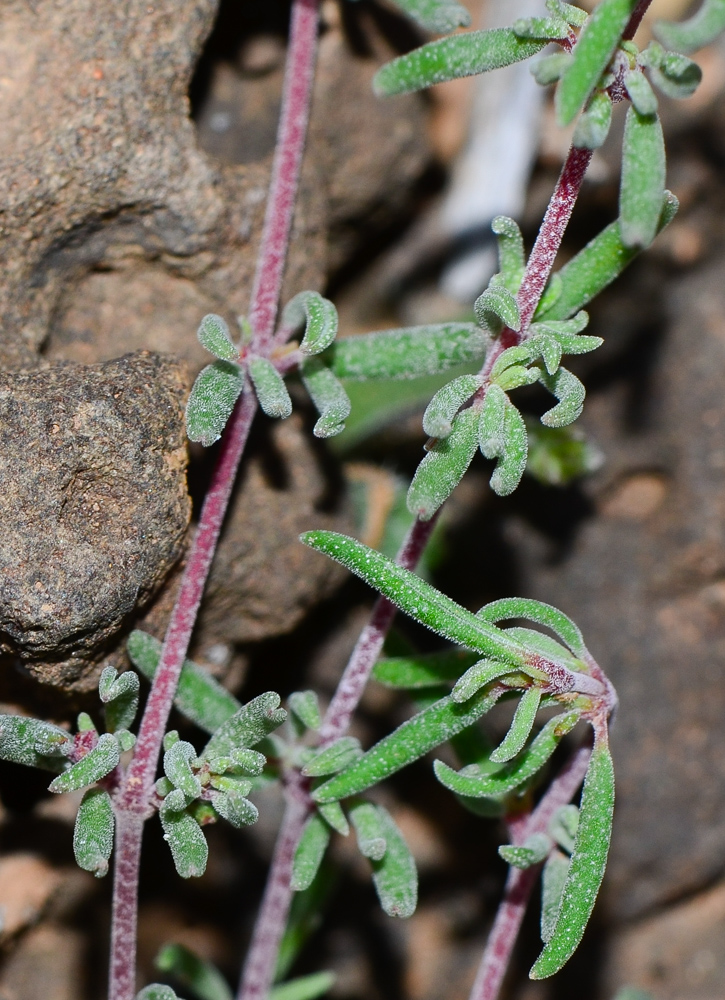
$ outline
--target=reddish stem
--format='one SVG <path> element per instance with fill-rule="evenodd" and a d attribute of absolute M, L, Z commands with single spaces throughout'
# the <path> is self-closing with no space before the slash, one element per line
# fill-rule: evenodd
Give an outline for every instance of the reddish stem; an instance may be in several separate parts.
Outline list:
<path fill-rule="evenodd" d="M 114 870 L 114 886 L 112 912 L 110 987 L 109 994 L 112 1000 L 135 997 L 136 988 L 136 954 L 138 899 L 138 881 L 144 818 L 127 811 L 118 813 L 116 819 Z"/>
<path fill-rule="evenodd" d="M 652 0 L 640 0 L 632 15 L 623 35 L 623 40 L 630 40 L 634 37 L 647 10 L 651 4 Z"/>

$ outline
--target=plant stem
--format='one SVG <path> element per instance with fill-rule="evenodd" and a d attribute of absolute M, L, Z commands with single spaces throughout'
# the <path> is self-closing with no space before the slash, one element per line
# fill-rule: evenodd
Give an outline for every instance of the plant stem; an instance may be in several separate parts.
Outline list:
<path fill-rule="evenodd" d="M 109 981 L 109 1000 L 132 1000 L 135 990 L 136 932 L 139 862 L 143 824 L 151 810 L 150 800 L 164 732 L 240 462 L 257 407 L 256 397 L 247 385 L 223 436 L 220 454 L 204 504 L 141 724 L 134 754 L 114 803 L 118 832 L 114 872 L 113 926 Z M 251 299 L 250 317 L 253 333 L 251 349 L 257 353 L 268 352 L 271 345 L 285 265 L 309 117 L 317 47 L 319 0 L 294 0 L 282 110 L 263 233 Z"/>
<path fill-rule="evenodd" d="M 630 40 L 634 37 L 647 10 L 651 4 L 652 0 L 640 0 L 632 15 L 623 35 L 623 40 Z"/>
<path fill-rule="evenodd" d="M 510 867 L 503 895 L 490 933 L 469 1000 L 496 1000 L 500 990 L 532 891 L 538 878 L 540 866 L 533 866 L 524 870 Z M 510 825 L 513 843 L 521 844 L 534 833 L 546 832 L 551 819 L 558 808 L 569 803 L 585 776 L 591 754 L 590 747 L 581 747 L 572 757 L 565 768 L 552 783 L 534 811 L 527 817 L 513 821 Z"/>

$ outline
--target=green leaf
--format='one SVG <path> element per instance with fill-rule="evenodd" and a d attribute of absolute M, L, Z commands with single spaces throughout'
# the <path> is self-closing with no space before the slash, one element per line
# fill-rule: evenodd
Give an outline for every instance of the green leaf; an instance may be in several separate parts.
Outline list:
<path fill-rule="evenodd" d="M 460 26 L 469 26 L 471 18 L 468 10 L 454 0 L 393 0 L 394 4 L 428 31 L 439 33 L 449 32 Z"/>
<path fill-rule="evenodd" d="M 377 743 L 358 760 L 344 771 L 327 781 L 312 793 L 315 800 L 323 803 L 348 797 L 366 790 L 414 761 L 469 726 L 493 707 L 501 692 L 482 691 L 464 705 L 456 704 L 450 696 L 446 696 L 405 722 L 392 733 Z"/>
<path fill-rule="evenodd" d="M 517 37 L 524 39 L 537 39 L 549 41 L 563 40 L 569 37 L 569 26 L 566 21 L 558 17 L 532 17 L 530 18 L 521 18 L 515 21 L 512 27 Z"/>
<path fill-rule="evenodd" d="M 378 812 L 381 831 L 386 844 L 385 853 L 380 860 L 372 860 L 373 880 L 382 908 L 387 915 L 403 918 L 410 917 L 416 909 L 418 892 L 418 877 L 414 859 L 406 842 L 390 814 L 381 806 L 375 806 Z"/>
<path fill-rule="evenodd" d="M 100 699 L 106 706 L 105 711 L 106 725 L 109 732 L 126 729 L 133 723 L 137 713 L 139 696 L 139 677 L 134 671 L 125 671 L 119 676 L 115 668 L 108 666 L 102 671 L 99 683 L 99 693 Z"/>
<path fill-rule="evenodd" d="M 77 722 L 76 723 L 78 732 L 97 732 L 97 729 L 90 716 L 84 712 L 80 712 L 77 718 Z"/>
<path fill-rule="evenodd" d="M 511 664 L 489 659 L 483 659 L 471 666 L 460 678 L 455 685 L 451 693 L 452 700 L 459 704 L 466 702 L 482 688 L 503 676 L 512 672 Z"/>
<path fill-rule="evenodd" d="M 532 979 L 544 979 L 558 972 L 571 956 L 580 942 L 592 911 L 604 874 L 611 835 L 614 800 L 614 772 L 609 748 L 604 740 L 595 735 L 595 744 L 582 793 L 579 823 L 569 869 L 552 935 L 529 974 Z"/>
<path fill-rule="evenodd" d="M 509 391 L 524 386 L 532 384 L 537 381 L 538 377 L 536 371 L 520 365 L 512 365 L 505 370 L 502 374 L 497 377 L 496 383 L 503 391 Z"/>
<path fill-rule="evenodd" d="M 651 244 L 657 232 L 664 190 L 666 165 L 664 140 L 660 121 L 657 115 L 641 115 L 631 106 L 627 113 L 623 144 L 623 154 L 620 193 L 620 232 L 624 246 L 643 249 Z"/>
<path fill-rule="evenodd" d="M 335 981 L 335 973 L 324 971 L 293 979 L 288 982 L 274 986 L 269 993 L 269 1000 L 316 1000 L 330 990 Z"/>
<path fill-rule="evenodd" d="M 569 53 L 563 52 L 556 52 L 549 55 L 545 56 L 533 63 L 530 68 L 531 72 L 539 86 L 548 86 L 558 81 L 572 61 L 572 57 Z"/>
<path fill-rule="evenodd" d="M 575 314 L 617 278 L 640 251 L 640 247 L 626 247 L 621 238 L 619 221 L 615 221 L 592 240 L 554 276 L 561 280 L 561 291 L 555 302 L 544 311 L 543 298 L 535 318 L 543 318 L 547 321 L 565 319 Z M 673 220 L 678 208 L 678 200 L 669 192 L 665 192 L 658 224 L 659 233 Z"/>
<path fill-rule="evenodd" d="M 638 69 L 630 69 L 624 75 L 624 83 L 629 97 L 636 111 L 642 116 L 650 116 L 656 114 L 658 107 L 657 98 L 644 74 Z"/>
<path fill-rule="evenodd" d="M 542 940 L 545 944 L 550 940 L 553 933 L 561 904 L 561 900 L 569 869 L 570 859 L 560 852 L 555 850 L 552 853 L 544 867 L 542 875 L 542 885 L 541 936 Z"/>
<path fill-rule="evenodd" d="M 580 28 L 584 26 L 588 17 L 587 12 L 581 8 L 558 0 L 546 0 L 546 8 L 553 14 L 563 19 L 575 28 Z"/>
<path fill-rule="evenodd" d="M 335 436 L 344 430 L 345 422 L 351 411 L 351 403 L 346 390 L 329 368 L 316 358 L 309 358 L 300 365 L 300 373 L 303 383 L 320 415 L 313 430 L 314 437 L 325 438 Z"/>
<path fill-rule="evenodd" d="M 366 801 L 359 801 L 350 806 L 349 812 L 350 819 L 355 830 L 358 848 L 363 856 L 375 861 L 381 861 L 387 849 L 387 842 L 385 836 L 385 827 L 382 821 L 381 814 L 375 805 Z"/>
<path fill-rule="evenodd" d="M 288 701 L 290 709 L 305 727 L 312 730 L 318 730 L 321 724 L 321 717 L 317 695 L 314 691 L 308 690 L 298 692 L 294 692 L 289 696 Z"/>
<path fill-rule="evenodd" d="M 401 567 L 388 558 L 352 538 L 333 532 L 317 530 L 304 533 L 300 538 L 302 542 L 334 559 L 359 576 L 417 621 L 450 640 L 480 653 L 509 660 L 517 667 L 525 662 L 524 649 L 506 638 L 501 631 L 489 625 L 422 580 L 412 572 Z"/>
<path fill-rule="evenodd" d="M 257 356 L 249 359 L 248 368 L 260 405 L 265 414 L 272 418 L 286 418 L 290 416 L 292 411 L 292 403 L 287 389 L 284 380 L 275 367 L 267 358 Z"/>
<path fill-rule="evenodd" d="M 301 891 L 308 888 L 312 883 L 319 868 L 330 840 L 331 834 L 329 825 L 315 812 L 307 821 L 304 828 L 294 856 L 291 882 L 291 886 L 294 891 Z"/>
<path fill-rule="evenodd" d="M 567 649 L 551 637 L 537 630 L 517 626 L 505 629 L 506 633 L 521 642 L 527 649 L 532 650 L 547 659 L 564 666 L 571 670 L 581 670 L 584 664 Z"/>
<path fill-rule="evenodd" d="M 491 226 L 492 230 L 497 237 L 499 264 L 500 271 L 498 277 L 506 289 L 514 296 L 518 292 L 525 270 L 525 260 L 523 240 L 520 228 L 512 218 L 502 215 L 494 218 Z"/>
<path fill-rule="evenodd" d="M 158 970 L 172 976 L 193 993 L 198 1000 L 233 1000 L 233 993 L 226 981 L 217 968 L 210 962 L 203 960 L 182 944 L 166 944 L 160 949 L 153 963 Z"/>
<path fill-rule="evenodd" d="M 207 314 L 201 321 L 197 334 L 197 338 L 204 348 L 221 360 L 228 361 L 237 361 L 239 357 L 239 350 L 232 341 L 228 325 L 221 316 L 214 314 Z"/>
<path fill-rule="evenodd" d="M 473 31 L 452 36 L 426 45 L 394 60 L 381 68 L 373 79 L 373 89 L 380 96 L 392 96 L 422 89 L 435 84 L 500 68 L 536 55 L 548 43 L 544 40 L 520 39 L 511 28 L 499 28 L 485 31 Z"/>
<path fill-rule="evenodd" d="M 523 845 L 503 845 L 498 848 L 498 854 L 511 866 L 524 870 L 542 862 L 547 856 L 551 849 L 551 839 L 544 834 L 536 833 L 527 838 Z"/>
<path fill-rule="evenodd" d="M 455 418 L 451 433 L 445 438 L 437 439 L 419 465 L 410 486 L 407 497 L 407 506 L 410 513 L 425 521 L 429 520 L 450 495 L 463 477 L 472 460 L 477 448 L 477 429 L 480 415 L 472 407 L 459 413 Z"/>
<path fill-rule="evenodd" d="M 99 878 L 107 874 L 113 847 L 115 819 L 110 796 L 105 790 L 94 788 L 87 791 L 84 795 L 76 817 L 73 839 L 74 856 L 79 867 L 92 873 Z"/>
<path fill-rule="evenodd" d="M 631 15 L 637 5 L 637 0 L 602 0 L 584 26 L 573 51 L 573 59 L 562 76 L 555 97 L 555 103 L 559 124 L 563 126 L 571 123 L 590 97 L 612 58 Z"/>
<path fill-rule="evenodd" d="M 487 390 L 485 395 L 478 427 L 479 446 L 484 456 L 489 459 L 495 458 L 502 455 L 504 446 L 504 426 L 506 409 L 509 404 L 508 399 L 504 392 L 498 385 L 492 384 Z"/>
<path fill-rule="evenodd" d="M 689 97 L 694 93 L 702 79 L 702 71 L 697 63 L 682 55 L 672 52 L 667 52 L 656 42 L 652 42 L 640 57 L 641 64 L 647 66 L 652 81 L 662 93 L 674 99 L 681 99 Z"/>
<path fill-rule="evenodd" d="M 455 793 L 472 798 L 499 797 L 514 790 L 534 776 L 550 758 L 564 735 L 571 731 L 579 720 L 581 714 L 577 709 L 557 716 L 547 722 L 526 750 L 517 758 L 501 770 L 491 774 L 482 774 L 468 768 L 461 772 L 455 771 L 439 760 L 434 761 L 434 769 L 436 776 L 441 783 Z"/>
<path fill-rule="evenodd" d="M 426 409 L 423 418 L 423 426 L 425 433 L 434 438 L 444 438 L 451 434 L 454 419 L 460 407 L 470 399 L 480 387 L 482 383 L 482 377 L 471 374 L 458 377 L 440 389 L 435 395 Z"/>
<path fill-rule="evenodd" d="M 504 326 L 516 331 L 520 330 L 521 323 L 518 305 L 514 296 L 506 286 L 493 284 L 476 299 L 474 306 L 474 311 L 477 319 L 482 328 L 490 330 L 494 334 L 500 333 Z"/>
<path fill-rule="evenodd" d="M 72 747 L 74 741 L 65 730 L 44 721 L 17 715 L 0 715 L 0 759 L 50 770 L 59 770 L 65 757 Z"/>
<path fill-rule="evenodd" d="M 566 805 L 556 811 L 549 825 L 548 831 L 551 837 L 565 850 L 570 853 L 574 850 L 576 835 L 579 823 L 579 808 L 573 805 Z"/>
<path fill-rule="evenodd" d="M 343 836 L 348 837 L 350 830 L 348 820 L 339 802 L 337 801 L 318 805 L 318 811 L 331 828 Z"/>
<path fill-rule="evenodd" d="M 528 452 L 528 441 L 525 424 L 519 411 L 506 398 L 500 456 L 490 480 L 491 488 L 500 496 L 510 495 L 517 487 L 525 470 Z M 490 449 L 490 439 L 487 443 Z M 494 387 L 490 387 L 489 394 Z"/>
<path fill-rule="evenodd" d="M 725 0 L 705 0 L 692 17 L 678 24 L 672 24 L 661 21 L 656 22 L 654 32 L 657 38 L 668 47 L 683 52 L 693 52 L 707 45 L 718 37 L 725 29 Z"/>
<path fill-rule="evenodd" d="M 388 687 L 411 690 L 436 686 L 447 681 L 457 680 L 466 670 L 479 660 L 478 654 L 458 649 L 452 649 L 444 652 L 403 657 L 384 658 L 378 661 L 373 669 L 372 678 Z"/>
<path fill-rule="evenodd" d="M 211 796 L 211 801 L 215 810 L 234 827 L 238 829 L 256 823 L 259 817 L 259 813 L 257 807 L 245 797 L 244 793 L 240 790 L 229 789 L 224 791 L 212 791 Z"/>
<path fill-rule="evenodd" d="M 339 378 L 355 380 L 382 379 L 409 379 L 433 375 L 462 364 L 483 360 L 488 344 L 488 337 L 477 325 L 470 323 L 449 323 L 389 330 L 337 340 L 329 351 L 331 371 Z"/>
<path fill-rule="evenodd" d="M 338 317 L 336 308 L 332 302 L 314 291 L 303 291 L 296 295 L 285 307 L 282 318 L 283 326 L 295 329 L 305 324 L 305 333 L 299 350 L 305 355 L 315 355 L 321 353 L 333 343 L 338 331 Z"/>
<path fill-rule="evenodd" d="M 201 757 L 206 760 L 222 757 L 231 756 L 237 749 L 252 747 L 282 724 L 287 716 L 286 710 L 279 708 L 281 698 L 274 692 L 266 692 L 244 705 L 216 731 L 202 752 Z"/>
<path fill-rule="evenodd" d="M 543 370 L 540 370 L 539 381 L 559 400 L 558 404 L 542 415 L 541 421 L 545 426 L 558 428 L 568 425 L 578 418 L 582 411 L 585 394 L 585 388 L 579 379 L 569 371 L 562 367 L 552 376 Z"/>
<path fill-rule="evenodd" d="M 579 119 L 573 137 L 573 145 L 580 148 L 597 149 L 602 146 L 608 135 L 612 118 L 612 100 L 606 92 L 597 91 L 593 95 L 588 106 Z M 644 81 L 645 86 L 649 86 L 640 72 L 635 74 Z"/>
<path fill-rule="evenodd" d="M 532 599 L 522 598 L 503 598 L 485 605 L 477 612 L 477 616 L 491 623 L 515 619 L 527 619 L 548 628 L 558 635 L 579 659 L 588 654 L 580 629 L 570 618 L 553 606 Z"/>
<path fill-rule="evenodd" d="M 559 367 L 563 351 L 562 345 L 558 339 L 554 337 L 545 335 L 540 335 L 531 339 L 535 340 L 535 342 L 545 366 L 547 373 L 551 375 L 555 374 Z"/>
<path fill-rule="evenodd" d="M 75 764 L 54 779 L 49 786 L 50 791 L 56 793 L 70 792 L 92 784 L 109 774 L 120 762 L 120 750 L 118 742 L 114 735 L 108 733 L 100 736 L 97 745 Z"/>
<path fill-rule="evenodd" d="M 541 688 L 535 687 L 529 687 L 523 694 L 520 700 L 510 727 L 504 739 L 491 755 L 491 760 L 495 763 L 506 763 L 518 755 L 526 743 L 531 733 L 541 701 L 542 693 Z"/>
<path fill-rule="evenodd" d="M 337 773 L 362 756 L 362 752 L 359 740 L 353 737 L 341 737 L 324 749 L 319 751 L 302 769 L 302 774 L 309 777 L 314 777 Z"/>
<path fill-rule="evenodd" d="M 337 869 L 325 859 L 312 884 L 308 889 L 293 894 L 286 927 L 280 944 L 275 971 L 275 980 L 279 981 L 286 977 L 310 936 L 319 928 L 326 905 L 337 884 Z"/>
<path fill-rule="evenodd" d="M 193 773 L 190 762 L 196 759 L 196 751 L 191 743 L 184 741 L 177 741 L 165 752 L 163 760 L 163 768 L 166 776 L 176 788 L 180 789 L 188 799 L 192 800 L 201 796 L 202 788 L 199 778 Z"/>
<path fill-rule="evenodd" d="M 174 990 L 167 986 L 162 984 L 150 984 L 140 991 L 136 996 L 135 1000 L 180 1000 Z"/>
<path fill-rule="evenodd" d="M 239 366 L 230 362 L 218 361 L 203 369 L 197 377 L 188 400 L 185 414 L 187 434 L 191 441 L 199 442 L 206 448 L 218 440 L 232 413 L 237 400 L 241 394 L 244 386 L 244 373 Z"/>
<path fill-rule="evenodd" d="M 164 839 L 168 842 L 177 872 L 182 878 L 199 877 L 204 874 L 208 858 L 208 846 L 201 828 L 196 820 L 186 810 L 173 808 L 177 803 L 177 794 L 183 796 L 179 789 L 168 795 L 161 804 L 159 814 L 164 833 Z"/>
<path fill-rule="evenodd" d="M 203 668 L 189 660 L 185 659 L 174 701 L 176 708 L 199 727 L 209 733 L 213 733 L 241 708 L 240 703 Z M 139 630 L 134 630 L 127 640 L 127 651 L 132 662 L 150 682 L 154 678 L 161 654 L 162 644 L 155 638 Z"/>

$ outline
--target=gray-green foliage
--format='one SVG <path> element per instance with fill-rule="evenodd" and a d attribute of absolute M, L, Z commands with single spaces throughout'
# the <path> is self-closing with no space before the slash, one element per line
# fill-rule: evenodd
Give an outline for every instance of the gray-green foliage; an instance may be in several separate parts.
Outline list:
<path fill-rule="evenodd" d="M 319 869 L 330 840 L 330 827 L 320 815 L 315 812 L 308 818 L 296 850 L 293 862 L 291 886 L 294 891 L 301 891 L 307 889 L 312 883 Z"/>
<path fill-rule="evenodd" d="M 80 868 L 91 872 L 97 877 L 102 877 L 107 873 L 113 846 L 115 821 L 112 804 L 108 792 L 99 788 L 92 788 L 85 793 L 76 817 L 73 839 L 73 848 L 76 861 Z"/>
<path fill-rule="evenodd" d="M 100 736 L 96 745 L 88 753 L 53 780 L 49 786 L 49 790 L 56 793 L 67 792 L 83 788 L 93 784 L 113 771 L 120 761 L 120 747 L 115 734 L 107 733 Z"/>
<path fill-rule="evenodd" d="M 181 1000 L 170 986 L 160 984 L 150 984 L 140 991 L 136 996 L 135 1000 Z"/>
<path fill-rule="evenodd" d="M 489 339 L 482 329 L 471 323 L 448 323 L 390 330 L 338 340 L 329 350 L 330 369 L 338 378 L 351 380 L 408 379 L 437 374 L 459 365 L 483 361 Z"/>
<path fill-rule="evenodd" d="M 725 29 L 725 0 L 705 0 L 696 12 L 687 20 L 678 24 L 672 24 L 660 21 L 655 24 L 655 34 L 663 44 L 680 52 L 694 52 L 715 40 Z"/>
<path fill-rule="evenodd" d="M 418 879 L 416 866 L 411 851 L 391 815 L 380 804 L 376 808 L 381 833 L 386 845 L 384 854 L 378 859 L 371 858 L 374 885 L 383 909 L 388 915 L 403 918 L 410 917 L 416 908 L 418 893 Z"/>
<path fill-rule="evenodd" d="M 396 6 L 426 29 L 433 32 L 443 33 L 454 29 L 460 26 L 467 26 L 470 22 L 470 15 L 466 8 L 454 0 L 393 0 Z"/>
<path fill-rule="evenodd" d="M 629 107 L 627 114 L 623 145 L 622 177 L 620 191 L 620 231 L 625 247 L 646 248 L 656 235 L 664 195 L 665 169 L 665 154 L 664 139 L 660 120 L 656 113 L 642 114 L 634 107 Z"/>
<path fill-rule="evenodd" d="M 60 770 L 65 757 L 70 751 L 72 740 L 68 733 L 56 726 L 40 720 L 13 715 L 0 715 L 0 759 L 55 771 Z"/>
<path fill-rule="evenodd" d="M 262 410 L 271 418 L 288 418 L 292 411 L 292 402 L 283 379 L 272 362 L 264 357 L 254 356 L 249 359 L 248 370 Z"/>
<path fill-rule="evenodd" d="M 351 411 L 351 402 L 345 389 L 335 374 L 317 358 L 309 358 L 300 365 L 300 373 L 303 383 L 320 415 L 313 430 L 315 436 L 321 438 L 331 437 L 344 430 L 345 422 Z"/>
<path fill-rule="evenodd" d="M 244 387 L 244 372 L 236 363 L 220 360 L 204 368 L 195 381 L 186 408 L 186 421 L 187 433 L 190 439 L 207 447 L 219 439 L 224 428 Z"/>
<path fill-rule="evenodd" d="M 338 326 L 337 310 L 332 302 L 314 291 L 302 291 L 288 303 L 283 312 L 282 321 L 283 325 L 292 329 L 305 325 L 304 337 L 300 344 L 300 351 L 307 355 L 319 354 L 332 344 L 337 334 Z"/>
<path fill-rule="evenodd" d="M 108 666 L 102 671 L 99 683 L 99 696 L 101 701 L 105 706 L 106 726 L 109 732 L 126 729 L 133 723 L 138 708 L 139 692 L 139 679 L 137 674 L 130 670 L 123 673 L 119 676 L 115 668 Z"/>

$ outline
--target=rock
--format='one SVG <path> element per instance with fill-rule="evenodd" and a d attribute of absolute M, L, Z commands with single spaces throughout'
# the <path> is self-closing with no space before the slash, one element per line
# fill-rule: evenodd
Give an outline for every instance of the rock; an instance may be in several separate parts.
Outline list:
<path fill-rule="evenodd" d="M 17 853 L 6 856 L 0 860 L 0 939 L 4 944 L 16 934 L 38 920 L 62 881 L 62 875 L 41 858 L 33 854 Z"/>
<path fill-rule="evenodd" d="M 81 985 L 85 979 L 85 942 L 81 933 L 77 931 L 52 925 L 45 925 L 35 929 L 26 936 L 7 960 L 0 976 L 0 996 L 5 1000 L 37 1000 L 41 997 L 45 1000 L 78 1000 Z"/>
<path fill-rule="evenodd" d="M 96 682 L 91 665 L 136 609 L 154 594 L 182 552 L 191 509 L 185 482 L 186 450 L 182 421 L 183 377 L 176 362 L 145 352 L 90 367 L 65 364 L 33 372 L 0 374 L 0 512 L 4 529 L 0 553 L 0 638 L 3 652 L 19 657 L 37 679 L 67 688 L 87 689 Z"/>

